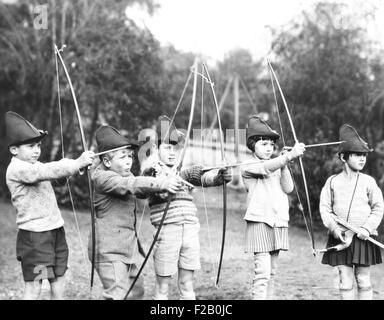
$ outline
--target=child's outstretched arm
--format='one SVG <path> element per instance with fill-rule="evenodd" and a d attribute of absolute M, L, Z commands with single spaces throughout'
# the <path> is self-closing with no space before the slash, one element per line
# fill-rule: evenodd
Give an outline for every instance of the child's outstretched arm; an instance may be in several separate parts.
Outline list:
<path fill-rule="evenodd" d="M 215 169 L 205 172 L 202 165 L 195 165 L 185 169 L 180 172 L 180 177 L 195 186 L 211 187 L 212 186 L 219 186 L 232 180 L 232 168 L 227 168 Z"/>
<path fill-rule="evenodd" d="M 262 161 L 259 163 L 249 165 L 243 168 L 242 172 L 243 178 L 250 178 L 257 177 L 261 175 L 267 175 L 287 165 L 289 161 L 291 161 L 303 155 L 305 150 L 305 145 L 301 143 L 296 143 L 292 150 L 281 155 L 273 159 Z"/>
<path fill-rule="evenodd" d="M 225 183 L 229 183 L 232 179 L 233 175 L 232 170 L 231 168 L 220 168 L 222 169 L 218 169 L 205 172 L 202 176 L 202 183 L 203 187 L 219 186 L 224 184 Z"/>
<path fill-rule="evenodd" d="M 69 159 L 62 159 L 58 161 L 53 161 L 48 163 L 44 163 L 38 162 L 32 164 L 24 161 L 19 161 L 16 167 L 11 170 L 13 171 L 9 173 L 9 178 L 26 184 L 33 184 L 42 181 L 58 179 L 70 176 L 78 172 L 80 169 L 92 164 L 92 162 L 95 154 L 91 151 L 85 151 L 79 158 L 75 160 Z"/>
<path fill-rule="evenodd" d="M 175 193 L 181 188 L 181 184 L 175 177 L 162 177 L 132 176 L 124 177 L 112 171 L 96 170 L 91 177 L 95 183 L 96 188 L 101 192 L 123 196 L 130 193 L 138 196 L 143 197 L 149 194 L 160 192 L 166 192 Z"/>

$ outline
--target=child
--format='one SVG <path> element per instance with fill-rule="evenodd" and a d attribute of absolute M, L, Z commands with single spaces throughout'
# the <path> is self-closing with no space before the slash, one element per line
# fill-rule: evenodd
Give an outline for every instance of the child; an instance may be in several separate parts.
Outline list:
<path fill-rule="evenodd" d="M 324 224 L 329 230 L 327 248 L 332 247 L 341 243 L 346 243 L 345 249 L 338 251 L 329 251 L 323 254 L 322 263 L 338 267 L 339 275 L 339 287 L 341 299 L 345 300 L 354 299 L 353 283 L 355 278 L 357 283 L 358 293 L 358 298 L 364 300 L 372 300 L 372 290 L 370 276 L 370 265 L 378 264 L 382 262 L 380 250 L 377 246 L 365 240 L 369 236 L 378 234 L 376 230 L 380 223 L 383 215 L 383 197 L 381 191 L 372 177 L 360 172 L 364 167 L 368 152 L 372 151 L 352 126 L 344 124 L 340 129 L 340 141 L 346 141 L 339 145 L 339 158 L 343 164 L 343 171 L 328 178 L 321 192 L 320 201 L 320 213 Z M 360 229 L 356 236 L 349 230 L 335 222 L 334 215 Z"/>
<path fill-rule="evenodd" d="M 63 226 L 64 222 L 60 212 L 50 180 L 71 176 L 92 163 L 94 156 L 93 152 L 86 151 L 76 160 L 64 159 L 44 164 L 38 161 L 41 153 L 41 141 L 48 133 L 36 129 L 33 125 L 16 113 L 7 111 L 5 118 L 9 151 L 13 156 L 6 172 L 6 182 L 11 194 L 12 203 L 17 213 L 16 222 L 18 226 L 16 249 L 17 258 L 21 263 L 25 287 L 23 296 L 24 300 L 39 298 L 43 279 L 48 279 L 51 286 L 51 299 L 62 299 L 64 291 L 64 275 L 67 269 L 68 249 Z"/>
<path fill-rule="evenodd" d="M 123 300 L 130 287 L 136 272 L 138 241 L 136 230 L 136 195 L 145 196 L 149 193 L 166 191 L 174 193 L 179 189 L 180 185 L 176 178 L 135 177 L 131 171 L 136 143 L 129 140 L 120 134 L 115 128 L 108 126 L 101 126 L 96 133 L 96 139 L 99 153 L 123 146 L 127 148 L 109 152 L 100 156 L 100 163 L 96 166 L 92 173 L 95 190 L 94 202 L 96 211 L 96 262 L 95 266 L 104 288 L 103 295 L 105 299 Z M 136 285 L 128 297 L 129 299 L 142 298 L 144 291 L 142 284 Z M 91 260 L 91 235 L 89 241 L 89 257 Z"/>
<path fill-rule="evenodd" d="M 276 273 L 279 250 L 288 250 L 288 231 L 289 209 L 288 195 L 293 189 L 293 182 L 287 165 L 290 161 L 303 155 L 305 148 L 304 144 L 298 142 L 290 152 L 285 152 L 275 158 L 271 159 L 276 142 L 279 138 L 279 134 L 270 128 L 268 124 L 256 116 L 250 116 L 246 132 L 247 146 L 253 153 L 253 157 L 261 162 L 242 167 L 242 176 L 248 193 L 247 200 L 247 210 L 244 218 L 246 222 L 245 245 L 245 252 L 253 252 L 255 268 L 251 294 L 253 300 L 273 299 L 274 279 Z"/>
<path fill-rule="evenodd" d="M 194 271 L 200 269 L 199 221 L 196 215 L 197 210 L 187 184 L 189 183 L 195 186 L 218 186 L 228 182 L 233 178 L 231 172 L 225 169 L 216 172 L 212 171 L 204 174 L 200 165 L 196 165 L 180 171 L 180 176 L 185 182 L 183 188 L 172 197 L 166 217 L 159 236 L 154 248 L 154 261 L 156 277 L 154 300 L 168 300 L 169 283 L 173 275 L 178 271 L 178 286 L 181 300 L 195 300 L 195 294 L 193 286 Z M 144 170 L 144 175 L 169 176 L 176 174 L 172 169 L 176 165 L 181 152 L 184 135 L 170 123 L 170 119 L 162 115 L 159 119 L 157 134 L 158 150 L 156 160 Z M 157 230 L 163 215 L 167 202 L 167 195 L 157 194 L 149 197 L 150 215 L 151 222 Z"/>

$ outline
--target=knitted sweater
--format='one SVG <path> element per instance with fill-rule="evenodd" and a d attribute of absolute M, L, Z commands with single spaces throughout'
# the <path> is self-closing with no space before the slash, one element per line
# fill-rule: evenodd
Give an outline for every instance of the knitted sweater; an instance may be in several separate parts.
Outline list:
<path fill-rule="evenodd" d="M 339 226 L 334 219 L 334 215 L 350 223 L 356 227 L 364 227 L 370 234 L 377 235 L 377 228 L 382 220 L 384 207 L 382 193 L 375 180 L 370 176 L 362 173 L 358 173 L 357 185 L 355 177 L 352 180 L 343 172 L 327 179 L 326 183 L 322 189 L 320 197 L 320 205 L 319 207 L 322 220 L 325 226 L 331 231 L 335 230 L 338 226 L 343 230 L 347 230 L 343 226 Z M 352 205 L 350 204 L 353 195 Z M 349 217 L 347 216 L 350 207 Z M 356 185 L 356 190 L 354 191 Z"/>
<path fill-rule="evenodd" d="M 16 210 L 17 215 L 16 220 L 19 229 L 37 232 L 52 230 L 60 227 L 64 225 L 64 221 L 59 210 L 54 192 L 50 180 L 57 179 L 73 175 L 80 169 L 77 161 L 68 159 L 46 163 L 37 162 L 33 164 L 13 157 L 7 169 L 6 176 L 6 182 L 11 194 L 12 203 Z"/>
<path fill-rule="evenodd" d="M 195 204 L 194 204 L 192 195 L 187 187 L 183 187 L 183 190 L 173 194 L 164 224 L 175 223 L 175 224 L 190 223 L 197 223 L 198 219 L 196 215 L 197 209 Z M 206 187 L 215 186 L 223 185 L 223 179 L 218 174 L 218 170 L 214 170 L 204 173 L 202 170 L 203 167 L 199 165 L 195 165 L 180 172 L 180 177 L 190 183 L 196 186 L 202 186 Z M 159 225 L 166 207 L 168 197 L 168 193 L 162 193 L 153 195 L 149 196 L 150 217 L 151 223 L 155 226 Z"/>
<path fill-rule="evenodd" d="M 248 221 L 259 222 L 265 223 L 272 227 L 288 227 L 289 215 L 289 203 L 287 194 L 293 191 L 293 182 L 289 170 L 285 167 L 289 161 L 287 154 L 268 160 L 260 160 L 260 162 L 246 166 L 242 168 L 242 175 L 244 183 L 248 193 L 247 198 L 247 208 L 244 219 Z"/>

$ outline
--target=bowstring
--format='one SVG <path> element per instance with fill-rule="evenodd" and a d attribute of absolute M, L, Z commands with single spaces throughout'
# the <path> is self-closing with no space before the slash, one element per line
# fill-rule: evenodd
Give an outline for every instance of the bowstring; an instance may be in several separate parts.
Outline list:
<path fill-rule="evenodd" d="M 181 95 L 175 110 L 173 114 L 168 128 L 167 129 L 166 133 L 162 142 L 164 143 L 165 140 L 168 135 L 171 128 L 171 124 L 173 123 L 177 113 L 180 107 L 184 97 L 185 93 L 187 89 L 192 76 L 192 69 L 189 74 L 185 84 Z"/>
<path fill-rule="evenodd" d="M 209 219 L 208 215 L 207 204 L 206 205 L 205 189 L 203 183 L 203 174 L 201 177 L 201 183 L 203 198 L 204 206 L 204 210 L 207 226 L 208 234 L 208 238 L 209 242 L 210 252 L 213 253 L 212 236 L 211 236 Z M 204 117 L 204 82 L 206 81 L 205 77 L 201 77 L 202 80 L 201 85 L 202 86 L 201 97 L 201 143 L 203 143 L 203 139 Z M 216 275 L 216 268 L 215 261 L 216 260 L 212 259 L 213 277 L 213 281 L 215 281 Z M 204 69 L 202 65 L 202 74 L 204 74 Z"/>
<path fill-rule="evenodd" d="M 63 132 L 63 123 L 62 110 L 60 94 L 59 70 L 58 65 L 57 54 L 55 52 L 55 60 L 56 76 L 58 100 L 59 114 L 60 128 L 61 148 L 62 158 L 65 158 L 64 137 Z M 70 178 L 66 176 L 66 183 L 68 191 L 72 209 L 74 217 L 76 229 L 79 237 L 81 250 L 84 264 L 87 265 L 87 261 L 86 257 L 83 243 L 82 239 L 78 220 L 75 207 L 72 193 L 70 185 Z"/>
<path fill-rule="evenodd" d="M 299 194 L 297 186 L 290 163 L 288 163 L 287 167 L 288 167 L 294 186 L 295 192 L 299 202 L 299 209 L 302 214 L 306 228 L 309 237 L 312 244 L 312 237 L 310 232 L 309 227 L 303 208 L 304 208 Z M 274 79 L 273 79 L 271 70 L 268 68 L 271 80 L 273 92 L 275 103 L 276 111 L 278 119 L 283 144 L 284 148 L 286 146 L 283 128 L 278 105 L 276 91 L 274 84 Z"/>

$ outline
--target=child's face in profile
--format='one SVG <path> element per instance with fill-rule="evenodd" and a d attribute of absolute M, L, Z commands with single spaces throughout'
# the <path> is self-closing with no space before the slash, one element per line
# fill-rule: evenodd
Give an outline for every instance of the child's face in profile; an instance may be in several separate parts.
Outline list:
<path fill-rule="evenodd" d="M 131 149 L 123 149 L 114 152 L 111 158 L 104 157 L 103 160 L 104 165 L 111 170 L 119 174 L 124 177 L 129 176 L 131 173 L 131 169 L 133 161 L 133 150 Z"/>
<path fill-rule="evenodd" d="M 41 154 L 41 141 L 37 141 L 39 142 L 34 142 L 17 146 L 11 146 L 9 151 L 13 154 L 12 155 L 19 159 L 30 163 L 33 164 L 37 162 Z"/>
<path fill-rule="evenodd" d="M 366 163 L 367 154 L 362 152 L 357 152 L 359 153 L 352 153 L 350 154 L 348 159 L 346 162 L 350 169 L 354 171 L 361 171 L 364 167 Z"/>
<path fill-rule="evenodd" d="M 273 140 L 268 140 L 258 140 L 255 144 L 254 149 L 254 153 L 258 158 L 262 160 L 266 160 L 270 159 L 274 151 L 274 148 L 275 144 Z"/>
<path fill-rule="evenodd" d="M 159 145 L 159 159 L 166 165 L 171 166 L 175 165 L 176 162 L 178 158 L 180 152 L 180 148 L 176 145 L 163 143 Z"/>

